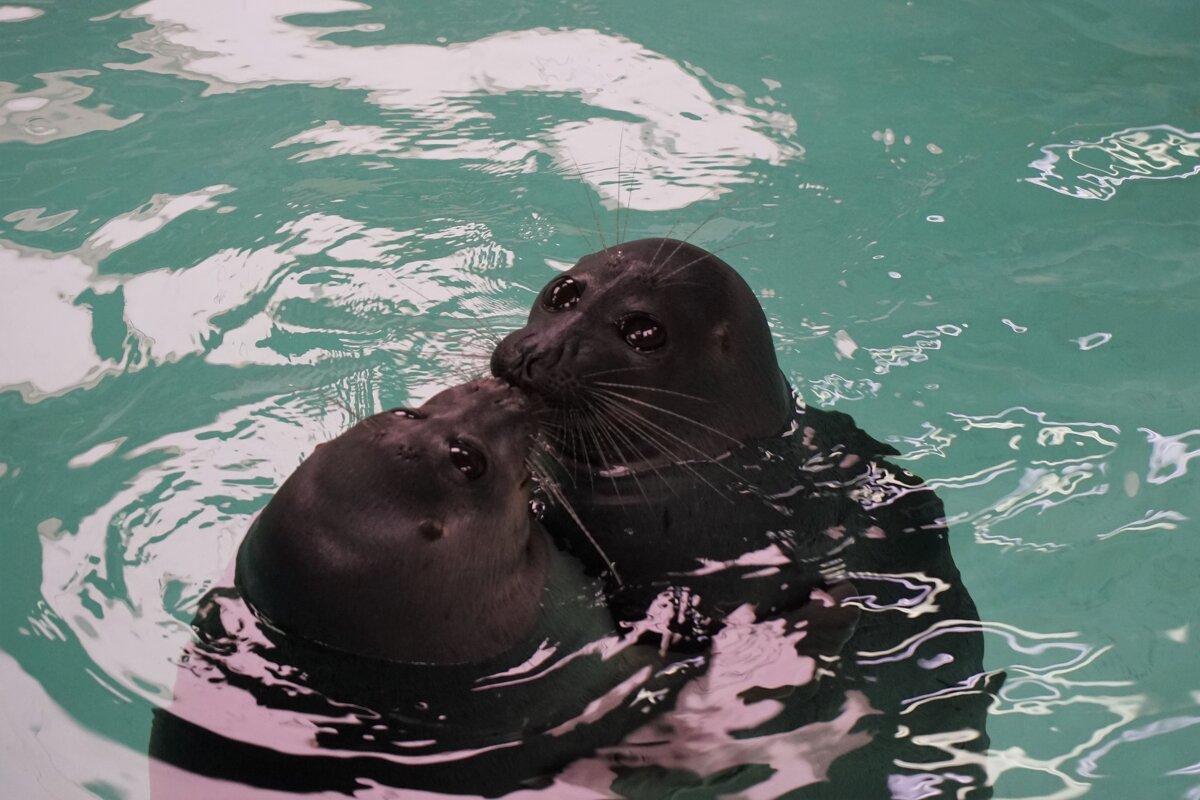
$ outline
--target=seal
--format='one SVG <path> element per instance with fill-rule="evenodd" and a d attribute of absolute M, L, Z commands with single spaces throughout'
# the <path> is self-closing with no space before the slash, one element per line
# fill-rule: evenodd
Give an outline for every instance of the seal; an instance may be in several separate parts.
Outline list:
<path fill-rule="evenodd" d="M 547 541 L 540 524 L 530 515 L 530 473 L 525 463 L 534 429 L 528 400 L 522 394 L 495 380 L 463 384 L 439 393 L 418 409 L 398 408 L 368 417 L 334 440 L 319 446 L 284 483 L 243 540 L 237 557 L 236 586 L 263 619 L 283 631 L 341 651 L 397 662 L 440 664 L 480 662 L 506 650 L 529 633 L 538 619 L 549 560 Z"/>
<path fill-rule="evenodd" d="M 837 686 L 863 689 L 879 711 L 877 741 L 970 728 L 979 733 L 967 749 L 986 749 L 985 717 L 989 699 L 978 614 L 952 556 L 941 499 L 918 476 L 888 460 L 899 452 L 862 431 L 847 414 L 810 407 L 789 386 L 778 366 L 768 321 L 752 289 L 728 264 L 700 247 L 673 239 L 641 239 L 585 256 L 542 288 L 524 327 L 501 340 L 490 361 L 493 374 L 544 400 L 549 409 L 544 434 L 555 478 L 547 487 L 561 502 L 545 516 L 550 532 L 606 579 L 611 603 L 619 616 L 635 620 L 651 598 L 674 592 L 678 640 L 704 643 L 740 603 L 753 602 L 758 618 L 792 620 L 812 593 L 826 591 L 862 613 L 850 629 L 833 626 L 829 651 L 842 654 Z M 834 793 L 867 774 L 872 788 L 836 796 L 884 796 L 888 769 L 863 770 L 858 763 L 834 786 Z M 807 700 L 793 707 L 797 716 L 774 721 L 781 730 L 812 713 Z M 909 715 L 909 697 L 948 697 Z M 901 645 L 919 641 L 932 652 L 919 659 Z M 606 557 L 593 556 L 581 529 L 587 530 Z"/>
<path fill-rule="evenodd" d="M 848 415 L 807 406 L 780 372 L 766 315 L 749 284 L 716 255 L 682 240 L 643 238 L 588 254 L 541 289 L 525 326 L 502 339 L 491 357 L 491 372 L 546 402 L 545 440 L 554 479 L 545 483 L 556 503 L 546 514 L 547 529 L 606 580 L 608 596 L 619 617 L 636 620 L 652 600 L 673 592 L 677 642 L 706 644 L 743 602 L 753 603 L 759 620 L 783 619 L 789 629 L 810 623 L 800 619 L 811 596 L 826 594 L 862 614 L 841 624 L 839 611 L 819 634 L 829 641 L 821 655 L 840 656 L 835 682 L 842 691 L 863 690 L 882 715 L 875 723 L 880 743 L 904 738 L 906 763 L 926 760 L 915 735 L 974 729 L 979 735 L 966 747 L 979 753 L 986 747 L 985 720 L 991 683 L 985 678 L 979 616 L 952 556 L 942 501 L 917 475 L 887 460 L 900 454 L 861 430 Z M 843 775 L 831 785 L 836 796 L 885 796 L 889 770 L 848 761 Z M 771 724 L 780 730 L 810 717 L 812 703 L 805 699 Z M 907 706 L 913 697 L 939 697 L 943 702 Z M 859 774 L 869 776 L 869 789 L 856 788 Z M 840 692 L 822 690 L 819 697 L 838 698 Z M 930 650 L 918 658 L 913 641 Z M 894 764 L 894 752 L 874 764 Z M 982 771 L 970 779 L 986 784 Z M 592 539 L 606 557 L 593 553 Z"/>
<path fill-rule="evenodd" d="M 397 408 L 368 417 L 313 452 L 288 478 L 253 523 L 236 556 L 232 580 L 205 595 L 192 626 L 199 638 L 182 657 L 172 707 L 156 712 L 150 752 L 167 767 L 158 773 L 155 795 L 170 797 L 195 775 L 274 789 L 352 792 L 364 778 L 391 786 L 498 794 L 551 772 L 669 708 L 676 689 L 706 666 L 699 660 L 669 663 L 655 649 L 616 634 L 599 584 L 573 559 L 555 550 L 531 503 L 532 478 L 527 462 L 537 421 L 524 393 L 494 378 L 448 388 L 417 408 Z"/>
<path fill-rule="evenodd" d="M 493 374 L 544 400 L 550 410 L 546 433 L 563 498 L 615 566 L 621 584 L 660 585 L 672 579 L 693 591 L 703 584 L 709 600 L 730 608 L 748 599 L 766 603 L 765 612 L 806 600 L 826 555 L 855 530 L 871 527 L 846 490 L 873 457 L 896 453 L 858 429 L 847 415 L 799 406 L 778 366 L 768 321 L 750 286 L 727 263 L 697 246 L 670 239 L 643 239 L 586 256 L 543 288 L 524 327 L 501 340 L 490 359 Z M 744 581 L 745 576 L 785 565 L 805 567 L 805 574 L 792 580 Z M 604 567 L 582 546 L 576 552 L 598 570 Z M 572 540 L 571 524 L 554 524 L 552 529 Z M 726 592 L 714 584 L 717 575 L 728 584 Z"/>

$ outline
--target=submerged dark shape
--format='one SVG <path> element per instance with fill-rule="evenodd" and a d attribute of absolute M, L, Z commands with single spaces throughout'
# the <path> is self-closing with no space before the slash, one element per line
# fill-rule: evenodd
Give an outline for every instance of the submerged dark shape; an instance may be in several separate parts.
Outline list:
<path fill-rule="evenodd" d="M 600 744 L 610 744 L 669 705 L 675 688 L 705 667 L 703 659 L 663 660 L 655 649 L 616 636 L 599 587 L 574 560 L 557 551 L 530 510 L 531 477 L 526 463 L 533 431 L 529 403 L 519 390 L 490 378 L 445 390 L 417 409 L 395 409 L 368 417 L 312 454 L 283 485 L 248 532 L 236 559 L 236 580 L 208 593 L 193 624 L 199 639 L 183 654 L 172 707 L 157 712 L 149 752 L 162 763 L 153 780 L 155 796 L 178 797 L 181 777 L 200 775 L 270 789 L 351 792 L 365 780 L 391 786 L 496 795 L 544 778 Z"/>
<path fill-rule="evenodd" d="M 849 636 L 826 711 L 838 705 L 842 690 L 862 686 L 879 712 L 875 747 L 841 760 L 828 787 L 833 796 L 887 796 L 884 784 L 926 780 L 918 767 L 892 767 L 896 759 L 919 762 L 946 756 L 912 744 L 919 735 L 967 729 L 968 762 L 987 747 L 985 723 L 989 677 L 983 670 L 980 619 L 951 554 L 942 502 L 918 476 L 886 460 L 898 451 L 864 433 L 847 414 L 808 407 L 789 387 L 778 366 L 767 320 L 751 288 L 727 263 L 697 246 L 669 239 L 646 239 L 617 245 L 585 257 L 542 289 L 525 326 L 504 339 L 492 355 L 493 374 L 544 400 L 550 410 L 545 428 L 556 487 L 573 512 L 553 508 L 545 520 L 552 533 L 607 581 L 611 602 L 621 616 L 636 620 L 649 599 L 673 591 L 678 608 L 677 643 L 704 644 L 733 608 L 754 602 L 760 619 L 793 614 L 815 589 L 834 589 L 862 614 Z M 949 791 L 971 785 L 979 798 L 988 791 L 978 762 L 928 779 Z M 800 702 L 758 732 L 781 730 L 810 718 L 820 698 Z M 578 523 L 588 530 L 608 560 L 595 556 Z"/>

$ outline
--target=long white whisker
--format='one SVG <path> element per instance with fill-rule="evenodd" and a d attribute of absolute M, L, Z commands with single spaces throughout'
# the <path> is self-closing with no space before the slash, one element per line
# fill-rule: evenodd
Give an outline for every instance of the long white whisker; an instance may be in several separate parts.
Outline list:
<path fill-rule="evenodd" d="M 584 174 L 574 157 L 569 151 L 566 152 L 574 165 L 581 184 L 582 184 L 593 218 L 600 241 L 603 250 L 608 248 L 601 227 L 595 205 L 592 200 L 591 193 L 584 178 Z"/>
<path fill-rule="evenodd" d="M 626 431 L 622 430 L 621 423 L 629 427 L 631 432 L 636 433 L 633 428 L 616 417 L 611 410 L 600 408 L 597 415 L 611 428 L 613 434 L 625 442 L 633 453 L 637 453 L 639 449 Z M 676 488 L 663 475 L 657 463 L 652 458 L 649 462 L 651 468 L 669 490 L 677 496 Z M 651 440 L 643 434 L 637 434 L 643 439 L 656 447 L 674 460 L 678 460 L 670 453 L 665 452 L 663 448 Z M 646 495 L 636 473 L 631 473 L 638 483 L 639 489 L 650 506 L 649 499 Z"/>
<path fill-rule="evenodd" d="M 612 411 L 622 413 L 638 421 L 644 426 L 648 426 L 661 435 L 669 437 L 680 444 L 696 453 L 699 457 L 697 460 L 713 464 L 747 486 L 752 486 L 745 477 L 715 458 L 706 453 L 668 429 L 657 424 L 631 408 L 626 408 L 619 406 L 614 399 L 606 399 L 597 394 L 597 400 L 604 400 Z M 682 459 L 672 456 L 680 464 L 686 463 Z M 612 396 L 627 400 L 632 398 L 623 398 L 619 395 Z"/>
<path fill-rule="evenodd" d="M 624 585 L 615 565 L 588 530 L 572 506 L 559 489 L 553 482 L 548 482 L 542 486 L 550 495 L 568 514 L 603 560 L 609 572 L 619 587 Z"/>
<path fill-rule="evenodd" d="M 709 399 L 677 391 L 648 386 L 604 381 L 594 381 L 595 385 L 606 387 L 627 389 L 660 393 L 684 398 L 690 400 L 706 403 L 712 403 Z"/>
<path fill-rule="evenodd" d="M 656 429 L 658 433 L 676 440 L 681 444 L 694 450 L 701 458 L 696 460 L 715 464 L 742 481 L 742 477 L 684 440 L 639 415 L 631 409 L 622 408 L 614 404 L 609 408 L 612 413 L 621 417 L 630 428 L 671 458 L 674 464 L 687 470 L 724 499 L 730 499 L 722 490 L 706 478 L 687 460 L 674 453 L 649 431 Z"/>
<path fill-rule="evenodd" d="M 710 256 L 715 256 L 726 251 L 753 244 L 760 244 L 771 240 L 768 238 L 759 238 L 732 243 L 723 247 L 710 251 L 706 250 L 705 254 L 674 269 L 665 275 L 660 276 L 665 285 L 680 285 L 678 284 L 666 284 L 665 282 L 675 275 L 687 268 L 706 259 Z"/>
<path fill-rule="evenodd" d="M 742 445 L 741 441 L 719 430 L 699 421 L 649 402 L 642 400 L 608 389 L 595 389 L 594 392 L 654 410 L 693 425 L 722 437 L 734 445 Z"/>
<path fill-rule="evenodd" d="M 629 372 L 633 371 L 638 372 L 646 371 L 647 367 L 621 367 L 593 372 L 580 376 L 584 381 L 598 376 L 620 372 Z"/>
<path fill-rule="evenodd" d="M 620 461 L 624 463 L 628 461 L 621 449 L 615 434 L 620 433 L 623 437 L 623 433 L 618 430 L 611 419 L 598 412 L 595 416 L 598 431 L 607 437 Z M 636 472 L 631 470 L 629 474 L 633 479 L 636 487 L 649 507 L 650 502 L 641 481 Z M 617 486 L 616 475 L 610 475 L 614 483 L 614 490 Z M 631 445 L 632 450 L 636 453 L 636 448 L 632 448 L 632 444 L 626 437 L 626 443 Z"/>
<path fill-rule="evenodd" d="M 621 243 L 621 210 L 620 197 L 622 176 L 621 175 L 621 164 L 623 153 L 623 147 L 624 127 L 622 127 L 620 133 L 618 147 L 618 154 L 616 176 L 616 189 L 615 193 L 616 203 L 615 226 L 616 244 Z"/>

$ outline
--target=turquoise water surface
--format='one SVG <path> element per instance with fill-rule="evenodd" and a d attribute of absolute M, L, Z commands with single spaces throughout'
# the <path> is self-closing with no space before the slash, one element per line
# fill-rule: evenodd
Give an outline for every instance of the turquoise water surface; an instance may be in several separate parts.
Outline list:
<path fill-rule="evenodd" d="M 1200 798 L 1200 671 L 1197 532 L 1200 431 L 1196 320 L 1200 318 L 1200 11 L 1194 1 L 968 2 L 869 0 L 859 3 L 361 3 L 348 0 L 96 2 L 0 5 L 0 503 L 5 519 L 0 575 L 0 784 L 4 798 L 148 798 L 146 745 L 153 708 L 167 704 L 198 599 L 223 575 L 253 515 L 308 452 L 365 413 L 422 400 L 445 386 L 483 373 L 492 343 L 521 324 L 539 286 L 605 240 L 686 234 L 736 267 L 757 292 L 771 321 L 782 367 L 809 403 L 850 413 L 865 430 L 897 447 L 946 502 L 955 554 L 984 622 L 987 668 L 1008 674 L 987 724 L 997 798 Z"/>

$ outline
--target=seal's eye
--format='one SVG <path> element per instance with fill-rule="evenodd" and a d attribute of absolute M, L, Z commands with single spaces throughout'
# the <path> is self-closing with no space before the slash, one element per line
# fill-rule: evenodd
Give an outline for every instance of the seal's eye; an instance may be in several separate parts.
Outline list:
<path fill-rule="evenodd" d="M 550 284 L 543 292 L 542 303 L 545 308 L 553 312 L 562 311 L 572 307 L 578 303 L 583 293 L 583 285 L 571 277 L 563 277 Z"/>
<path fill-rule="evenodd" d="M 424 419 L 425 415 L 411 409 L 401 407 L 399 408 L 390 409 L 389 413 L 409 419 L 417 420 Z"/>
<path fill-rule="evenodd" d="M 666 334 L 665 329 L 660 322 L 647 314 L 635 313 L 622 318 L 617 325 L 619 332 L 629 346 L 640 351 L 651 351 L 659 348 L 666 343 Z"/>
<path fill-rule="evenodd" d="M 487 465 L 486 459 L 480 451 L 463 441 L 456 440 L 450 442 L 449 451 L 451 463 L 470 480 L 474 480 L 483 476 L 486 471 Z"/>

